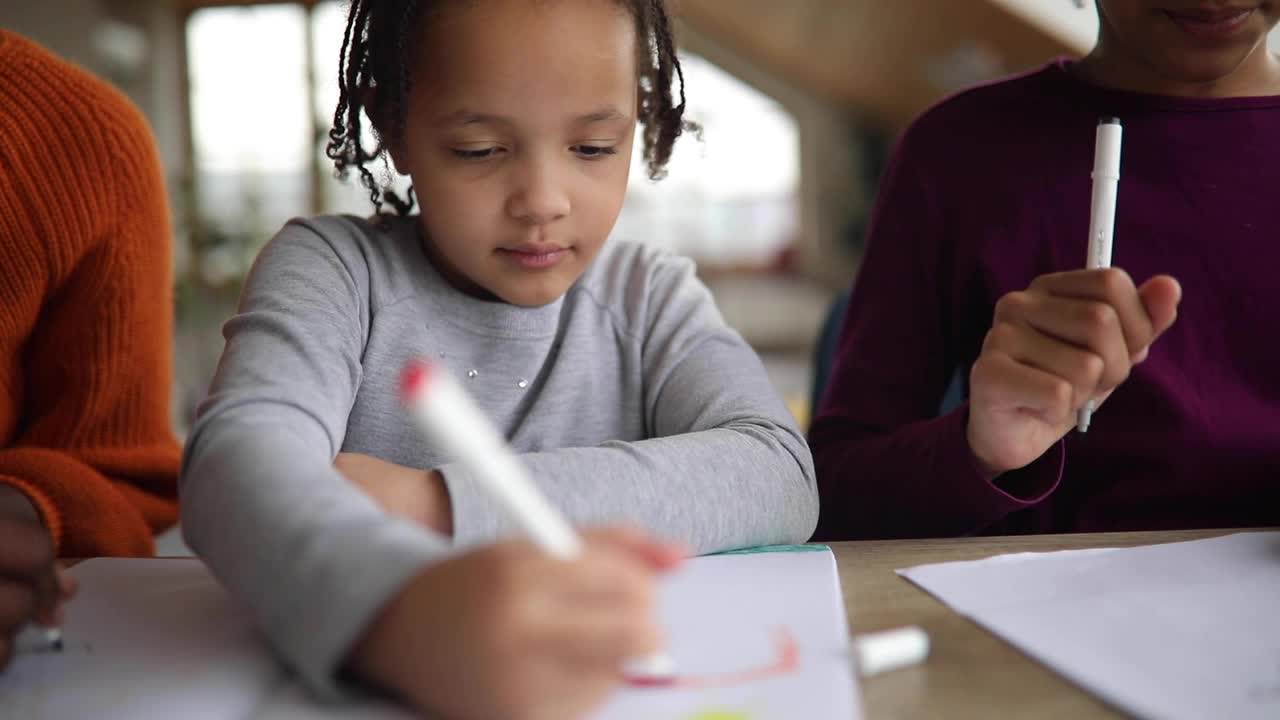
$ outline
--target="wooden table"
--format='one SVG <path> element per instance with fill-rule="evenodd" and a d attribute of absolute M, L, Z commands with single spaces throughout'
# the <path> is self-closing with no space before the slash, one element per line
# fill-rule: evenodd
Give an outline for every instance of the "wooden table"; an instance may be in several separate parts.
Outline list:
<path fill-rule="evenodd" d="M 915 540 L 874 541 L 830 543 L 837 561 L 850 626 L 854 633 L 881 630 L 907 625 L 923 626 L 931 640 L 931 654 L 925 663 L 863 680 L 862 693 L 867 720 L 1028 718 L 1035 719 L 1118 718 L 1122 715 L 971 621 L 954 612 L 894 572 L 898 568 L 940 562 L 978 559 L 1002 553 L 1145 545 L 1220 536 L 1237 530 L 1209 530 Z"/>

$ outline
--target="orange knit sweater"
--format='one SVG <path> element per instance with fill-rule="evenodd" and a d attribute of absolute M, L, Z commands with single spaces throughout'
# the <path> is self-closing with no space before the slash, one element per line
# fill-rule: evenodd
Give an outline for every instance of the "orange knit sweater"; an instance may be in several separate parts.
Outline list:
<path fill-rule="evenodd" d="M 0 31 L 0 481 L 24 491 L 43 516 L 60 556 L 141 555 L 154 553 L 153 533 L 175 523 L 179 450 L 170 427 L 172 288 L 170 221 L 158 156 L 146 121 L 125 97 L 105 83 L 15 34 Z"/>

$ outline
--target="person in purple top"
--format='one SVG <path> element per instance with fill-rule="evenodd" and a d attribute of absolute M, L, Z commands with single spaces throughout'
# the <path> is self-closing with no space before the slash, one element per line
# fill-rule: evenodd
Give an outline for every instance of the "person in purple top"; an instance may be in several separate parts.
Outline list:
<path fill-rule="evenodd" d="M 1096 48 L 1080 61 L 1059 60 L 1033 72 L 962 92 L 925 113 L 903 135 L 879 192 L 864 259 L 850 301 L 829 385 L 810 434 L 822 504 L 817 538 L 834 539 L 1280 525 L 1280 59 L 1266 48 L 1267 35 L 1280 19 L 1280 0 L 1097 0 L 1101 24 Z M 1085 270 L 1095 127 L 1101 115 L 1121 118 L 1124 132 L 1112 269 Z M 967 379 L 962 406 L 939 416 L 939 401 L 956 371 Z M 1075 432 L 1076 411 L 1092 398 L 1098 406 L 1088 433 Z"/>

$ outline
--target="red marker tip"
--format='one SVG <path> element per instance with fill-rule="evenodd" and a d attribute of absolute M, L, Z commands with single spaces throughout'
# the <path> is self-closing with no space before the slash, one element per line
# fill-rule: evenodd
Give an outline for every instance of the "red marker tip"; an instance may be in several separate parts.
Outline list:
<path fill-rule="evenodd" d="M 430 382 L 435 369 L 432 364 L 424 360 L 412 360 L 407 363 L 402 371 L 400 382 L 401 399 L 407 401 L 415 397 L 424 390 Z"/>
<path fill-rule="evenodd" d="M 673 675 L 624 675 L 623 682 L 630 687 L 639 688 L 668 687 L 676 685 L 678 679 Z"/>

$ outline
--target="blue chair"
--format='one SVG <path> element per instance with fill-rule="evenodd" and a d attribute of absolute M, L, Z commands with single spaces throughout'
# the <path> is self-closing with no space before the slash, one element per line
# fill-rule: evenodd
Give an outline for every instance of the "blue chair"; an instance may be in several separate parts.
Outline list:
<path fill-rule="evenodd" d="M 850 300 L 850 291 L 846 288 L 836 296 L 829 308 L 823 322 L 815 349 L 813 361 L 813 374 L 810 397 L 810 409 L 811 417 L 816 417 L 821 399 L 829 380 L 831 369 L 837 348 L 845 314 Z"/>
<path fill-rule="evenodd" d="M 823 322 L 815 349 L 813 361 L 813 375 L 810 397 L 811 418 L 817 416 L 820 401 L 829 381 L 831 371 L 839 341 L 844 319 L 850 300 L 850 291 L 846 288 L 836 296 L 829 308 Z M 940 403 L 938 415 L 945 415 L 960 405 L 965 399 L 965 384 L 964 379 L 968 369 L 956 368 Z"/>

